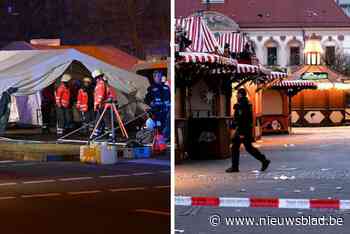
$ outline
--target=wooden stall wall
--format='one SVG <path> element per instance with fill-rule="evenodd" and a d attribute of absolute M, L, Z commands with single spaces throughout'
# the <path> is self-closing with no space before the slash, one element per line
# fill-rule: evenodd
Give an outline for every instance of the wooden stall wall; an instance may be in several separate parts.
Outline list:
<path fill-rule="evenodd" d="M 305 90 L 301 92 L 292 99 L 292 120 L 293 126 L 339 126 L 347 124 L 349 120 L 346 119 L 346 108 L 347 110 L 346 95 L 347 91 L 339 89 L 332 88 L 327 90 Z"/>
<path fill-rule="evenodd" d="M 282 133 L 288 133 L 289 123 L 288 96 L 281 90 L 267 89 L 262 92 L 262 130 L 263 134 Z"/>

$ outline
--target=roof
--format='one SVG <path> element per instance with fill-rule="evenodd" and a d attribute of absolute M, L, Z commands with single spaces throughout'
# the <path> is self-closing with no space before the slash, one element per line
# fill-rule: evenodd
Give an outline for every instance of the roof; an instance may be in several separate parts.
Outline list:
<path fill-rule="evenodd" d="M 124 69 L 128 70 L 132 70 L 133 66 L 139 62 L 140 60 L 137 58 L 112 46 L 106 46 L 84 45 L 71 45 L 57 46 L 35 45 L 31 44 L 27 42 L 21 41 L 16 41 L 18 42 L 13 42 L 1 49 L 4 50 L 36 50 L 34 49 L 40 50 L 75 49 L 85 54 L 89 55 L 107 63 L 114 66 Z"/>
<path fill-rule="evenodd" d="M 16 41 L 12 42 L 8 44 L 4 47 L 1 48 L 1 50 L 11 51 L 14 50 L 33 50 L 34 48 L 31 44 L 25 41 Z"/>
<path fill-rule="evenodd" d="M 334 0 L 225 0 L 225 3 L 209 4 L 209 8 L 200 0 L 175 0 L 175 13 L 176 17 L 186 17 L 198 11 L 202 10 L 217 11 L 231 18 L 238 23 L 241 28 L 268 28 L 291 27 L 350 27 L 350 19 L 336 3 Z"/>
<path fill-rule="evenodd" d="M 315 82 L 304 80 L 282 80 L 272 84 L 270 87 L 278 89 L 286 89 L 295 88 L 300 90 L 301 89 L 317 89 L 317 85 Z"/>
<path fill-rule="evenodd" d="M 330 69 L 329 67 L 320 65 L 319 66 L 313 65 L 303 65 L 297 70 L 291 74 L 288 78 L 288 80 L 296 80 L 300 79 L 301 75 L 305 73 L 327 73 L 328 75 L 328 80 L 331 82 L 342 82 L 346 80 L 349 80 L 349 78 L 345 76 Z"/>
<path fill-rule="evenodd" d="M 112 46 L 98 46 L 82 45 L 76 46 L 71 45 L 59 46 L 60 47 L 51 46 L 33 45 L 35 49 L 45 49 L 43 50 L 52 49 L 75 49 L 81 52 L 96 58 L 110 64 L 115 66 L 121 68 L 128 70 L 131 70 L 134 65 L 138 63 L 139 59 L 114 47 Z"/>

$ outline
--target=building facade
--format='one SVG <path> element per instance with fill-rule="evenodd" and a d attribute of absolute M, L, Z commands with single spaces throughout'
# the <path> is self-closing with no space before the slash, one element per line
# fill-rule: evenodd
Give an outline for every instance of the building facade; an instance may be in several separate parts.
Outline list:
<path fill-rule="evenodd" d="M 211 11 L 219 13 L 229 17 L 237 23 L 240 28 L 240 32 L 246 34 L 253 43 L 257 57 L 263 65 L 287 68 L 297 66 L 303 64 L 305 43 L 305 38 L 314 34 L 320 36 L 323 50 L 322 57 L 331 61 L 338 52 L 350 53 L 350 19 L 337 4 L 334 0 L 310 0 L 306 1 L 300 0 L 287 0 L 283 1 L 265 0 L 256 1 L 254 0 L 224 0 L 216 1 L 184 0 L 176 0 L 176 17 L 184 17 L 199 11 Z M 339 5 L 344 3 L 339 0 Z"/>
<path fill-rule="evenodd" d="M 304 64 L 305 37 L 314 34 L 321 36 L 321 43 L 323 50 L 323 58 L 328 58 L 331 62 L 338 52 L 350 53 L 350 27 L 348 28 L 267 28 L 263 29 L 257 28 L 251 28 L 247 29 L 241 28 L 242 32 L 246 33 L 253 43 L 257 57 L 261 63 L 267 66 L 276 66 L 284 68 L 290 68 Z"/>

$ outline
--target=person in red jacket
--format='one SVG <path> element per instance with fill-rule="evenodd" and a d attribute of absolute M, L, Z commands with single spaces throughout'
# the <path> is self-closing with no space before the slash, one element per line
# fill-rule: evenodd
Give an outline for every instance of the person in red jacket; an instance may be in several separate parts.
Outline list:
<path fill-rule="evenodd" d="M 71 105 L 70 100 L 71 96 L 70 91 L 68 85 L 69 81 L 73 78 L 68 74 L 64 74 L 61 79 L 61 82 L 55 93 L 56 104 L 57 110 L 57 133 L 58 137 L 63 135 L 65 130 L 71 127 Z"/>
<path fill-rule="evenodd" d="M 91 87 L 92 80 L 88 77 L 83 78 L 83 86 L 79 89 L 77 97 L 77 101 L 76 106 L 81 115 L 81 120 L 83 124 L 87 124 L 91 123 L 94 119 L 94 98 L 93 91 Z"/>
<path fill-rule="evenodd" d="M 101 70 L 95 70 L 92 74 L 92 75 L 96 80 L 96 85 L 94 95 L 94 110 L 96 113 L 96 122 L 99 119 L 103 111 L 107 101 L 111 101 L 116 102 L 116 94 L 114 88 L 109 85 L 107 79 L 104 74 Z M 101 122 L 99 126 L 93 134 L 93 137 L 97 137 L 103 133 L 105 129 L 105 128 L 107 124 L 107 128 L 110 128 L 110 121 L 111 123 L 110 114 L 106 113 L 103 120 Z"/>
<path fill-rule="evenodd" d="M 92 74 L 92 75 L 96 82 L 96 84 L 94 92 L 94 110 L 96 114 L 95 116 L 95 120 L 97 121 L 101 118 L 100 117 L 102 114 L 104 106 L 104 102 L 106 101 L 106 88 L 107 90 L 106 84 L 104 80 L 104 73 L 100 70 L 95 70 Z M 99 136 L 103 133 L 105 126 L 105 122 L 106 121 L 102 120 L 98 128 L 93 133 L 92 137 L 94 138 Z"/>

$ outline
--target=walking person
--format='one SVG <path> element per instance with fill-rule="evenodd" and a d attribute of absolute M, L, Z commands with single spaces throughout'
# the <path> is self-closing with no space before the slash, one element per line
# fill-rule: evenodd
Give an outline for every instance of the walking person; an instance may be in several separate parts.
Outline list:
<path fill-rule="evenodd" d="M 76 106 L 79 112 L 80 112 L 81 120 L 82 124 L 88 125 L 86 127 L 86 131 L 84 132 L 89 132 L 89 126 L 88 126 L 94 119 L 94 99 L 93 90 L 91 86 L 92 81 L 89 77 L 85 77 L 83 80 L 83 86 L 79 89 L 77 97 L 77 102 Z"/>
<path fill-rule="evenodd" d="M 66 130 L 70 128 L 72 119 L 71 116 L 71 105 L 70 101 L 71 99 L 71 95 L 70 90 L 68 84 L 71 79 L 72 79 L 71 75 L 65 73 L 61 79 L 61 82 L 55 93 L 57 112 L 57 134 L 58 136 L 62 136 Z"/>
<path fill-rule="evenodd" d="M 232 140 L 232 166 L 225 171 L 229 173 L 239 172 L 239 170 L 240 145 L 243 143 L 247 152 L 251 154 L 255 158 L 262 163 L 261 171 L 265 171 L 269 166 L 270 162 L 259 150 L 252 145 L 253 139 L 252 131 L 253 129 L 253 115 L 252 106 L 249 102 L 245 88 L 240 88 L 237 93 L 237 104 L 234 105 L 234 117 L 232 123 L 230 127 L 236 130 Z"/>

